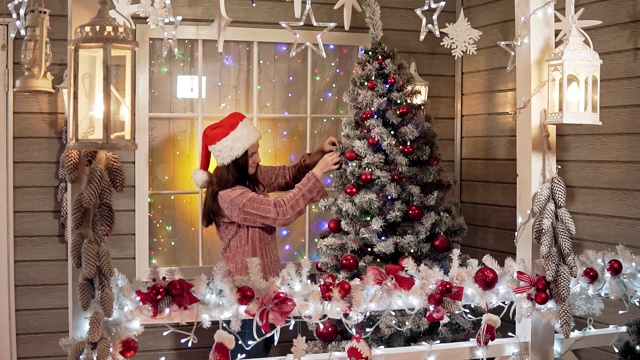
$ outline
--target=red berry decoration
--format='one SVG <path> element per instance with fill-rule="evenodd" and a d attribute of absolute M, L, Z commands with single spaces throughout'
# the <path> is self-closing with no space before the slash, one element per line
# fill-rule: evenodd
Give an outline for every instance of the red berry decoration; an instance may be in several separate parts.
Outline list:
<path fill-rule="evenodd" d="M 341 220 L 339 219 L 331 219 L 328 223 L 328 229 L 333 233 L 339 233 L 342 231 L 341 224 Z"/>
<path fill-rule="evenodd" d="M 360 181 L 365 184 L 368 184 L 372 182 L 373 181 L 372 174 L 369 172 L 363 172 L 360 176 Z"/>
<path fill-rule="evenodd" d="M 399 115 L 403 116 L 407 116 L 405 115 L 409 114 L 410 110 L 409 106 L 405 105 L 401 105 L 398 110 Z"/>
<path fill-rule="evenodd" d="M 449 239 L 444 235 L 439 235 L 434 238 L 434 239 L 432 243 L 432 248 L 438 253 L 443 253 L 449 251 L 451 248 L 451 243 Z"/>
<path fill-rule="evenodd" d="M 358 259 L 356 255 L 352 254 L 345 254 L 340 260 L 340 264 L 343 270 L 347 272 L 351 272 L 357 269 L 358 267 Z"/>
<path fill-rule="evenodd" d="M 138 350 L 138 344 L 136 339 L 129 337 L 122 340 L 120 346 L 121 344 L 121 349 L 119 352 L 120 355 L 125 358 L 130 358 L 134 356 L 137 352 Z"/>
<path fill-rule="evenodd" d="M 440 160 L 439 159 L 438 157 L 431 157 L 429 160 L 429 165 L 432 166 L 436 166 L 438 165 Z"/>
<path fill-rule="evenodd" d="M 391 181 L 396 183 L 400 181 L 402 179 L 397 171 L 392 173 L 391 173 L 390 177 Z"/>
<path fill-rule="evenodd" d="M 551 284 L 547 281 L 545 276 L 541 276 L 537 278 L 535 282 L 535 286 L 538 291 L 545 291 L 549 290 Z"/>
<path fill-rule="evenodd" d="M 415 152 L 415 148 L 411 145 L 407 145 L 402 149 L 404 154 L 404 155 L 409 156 L 413 155 Z"/>
<path fill-rule="evenodd" d="M 349 184 L 345 186 L 345 191 L 344 189 L 345 194 L 351 197 L 355 196 L 358 192 L 358 190 L 356 186 L 352 184 Z"/>
<path fill-rule="evenodd" d="M 389 76 L 387 79 L 387 83 L 390 87 L 391 86 L 395 85 L 397 80 L 396 79 L 394 76 Z"/>
<path fill-rule="evenodd" d="M 445 296 L 450 295 L 453 291 L 453 285 L 451 282 L 447 281 L 443 281 L 439 283 L 437 287 L 438 293 Z"/>
<path fill-rule="evenodd" d="M 338 334 L 338 328 L 334 321 L 330 320 L 326 320 L 317 326 L 316 331 L 316 335 L 318 339 L 326 343 L 330 343 L 336 339 Z"/>
<path fill-rule="evenodd" d="M 538 305 L 544 305 L 548 302 L 550 298 L 548 293 L 545 291 L 537 291 L 535 295 L 534 300 Z"/>
<path fill-rule="evenodd" d="M 475 273 L 474 280 L 475 282 L 482 290 L 487 291 L 493 289 L 496 285 L 498 281 L 498 276 L 497 272 L 493 269 L 489 267 L 482 267 Z"/>
<path fill-rule="evenodd" d="M 621 274 L 623 270 L 623 266 L 622 262 L 616 259 L 613 259 L 608 262 L 608 265 L 607 270 L 611 276 L 617 276 Z"/>
<path fill-rule="evenodd" d="M 317 271 L 320 273 L 322 273 L 326 272 L 326 270 L 322 268 L 322 267 L 319 261 L 317 261 L 315 266 Z"/>
<path fill-rule="evenodd" d="M 166 293 L 166 291 L 164 287 L 160 284 L 156 283 L 149 288 L 148 295 L 150 298 L 156 301 L 159 301 L 163 299 Z"/>
<path fill-rule="evenodd" d="M 185 290 L 183 285 L 182 282 L 176 280 L 172 280 L 167 284 L 166 289 L 170 296 L 175 297 L 173 298 L 183 295 Z"/>
<path fill-rule="evenodd" d="M 436 307 L 441 306 L 444 300 L 444 298 L 442 294 L 438 293 L 431 293 L 428 297 L 428 303 L 433 306 Z"/>
<path fill-rule="evenodd" d="M 337 285 L 338 291 L 341 297 L 344 297 L 348 296 L 351 292 L 351 286 L 349 282 L 344 280 L 343 280 L 337 283 Z"/>
<path fill-rule="evenodd" d="M 361 119 L 364 121 L 366 121 L 372 118 L 373 114 L 370 110 L 365 110 L 361 115 Z"/>
<path fill-rule="evenodd" d="M 587 280 L 588 283 L 591 284 L 595 283 L 598 279 L 599 275 L 597 271 L 593 268 L 589 267 L 584 270 L 582 274 Z"/>
<path fill-rule="evenodd" d="M 380 141 L 372 136 L 368 138 L 368 145 L 372 147 L 376 147 L 379 143 L 379 142 Z"/>
<path fill-rule="evenodd" d="M 380 56 L 377 60 L 377 63 L 380 64 L 380 65 L 384 63 L 384 58 L 383 60 Z"/>
<path fill-rule="evenodd" d="M 251 287 L 247 286 L 241 286 L 241 287 L 237 289 L 236 293 L 238 298 L 237 302 L 241 305 L 247 305 L 251 303 L 255 298 L 255 293 L 253 289 Z"/>
<path fill-rule="evenodd" d="M 418 206 L 414 205 L 412 205 L 408 208 L 407 213 L 410 219 L 414 221 L 418 221 L 422 218 L 423 214 L 423 213 L 422 209 Z"/>
<path fill-rule="evenodd" d="M 367 84 L 368 89 L 373 90 L 376 88 L 376 83 L 374 79 L 370 79 Z"/>
<path fill-rule="evenodd" d="M 358 159 L 358 156 L 356 152 L 352 149 L 348 149 L 344 152 L 344 156 L 346 160 L 350 161 L 354 161 Z"/>

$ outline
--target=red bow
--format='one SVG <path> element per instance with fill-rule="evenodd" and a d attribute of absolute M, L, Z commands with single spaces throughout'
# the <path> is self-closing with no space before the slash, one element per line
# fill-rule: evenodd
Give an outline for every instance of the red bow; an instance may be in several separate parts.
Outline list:
<path fill-rule="evenodd" d="M 453 286 L 452 289 L 451 293 L 447 294 L 442 294 L 442 295 L 451 299 L 455 301 L 461 301 L 463 297 L 464 289 L 464 287 L 460 286 Z M 438 284 L 439 285 L 445 280 L 437 280 L 436 284 L 436 288 L 438 288 Z"/>
<path fill-rule="evenodd" d="M 377 266 L 368 266 L 367 268 L 366 275 L 371 277 L 375 284 L 381 285 L 386 282 L 392 283 L 395 288 L 407 291 L 414 287 L 415 281 L 413 278 L 401 275 L 399 274 L 404 270 L 402 266 L 391 264 L 386 264 L 384 270 Z"/>
<path fill-rule="evenodd" d="M 527 292 L 531 289 L 535 287 L 535 278 L 532 276 L 528 274 L 521 271 L 517 271 L 516 274 L 517 279 L 522 282 L 524 282 L 528 285 L 521 286 L 514 289 L 514 294 L 522 294 Z"/>
<path fill-rule="evenodd" d="M 244 311 L 248 314 L 255 317 L 257 316 L 256 320 L 263 332 L 267 333 L 271 332 L 270 323 L 271 322 L 277 326 L 281 326 L 285 325 L 285 320 L 296 307 L 295 301 L 283 292 L 273 292 L 262 295 L 259 300 L 259 308 L 257 314 L 253 314 L 247 310 Z"/>
<path fill-rule="evenodd" d="M 179 307 L 185 309 L 192 304 L 196 303 L 200 301 L 190 290 L 195 286 L 184 279 L 177 279 L 169 282 L 166 287 L 168 292 L 172 297 L 173 303 Z"/>

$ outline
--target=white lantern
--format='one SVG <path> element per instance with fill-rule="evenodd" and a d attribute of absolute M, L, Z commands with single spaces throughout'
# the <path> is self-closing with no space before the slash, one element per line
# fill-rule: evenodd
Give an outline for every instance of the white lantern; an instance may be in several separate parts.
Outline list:
<path fill-rule="evenodd" d="M 575 25 L 570 31 L 568 36 L 564 39 L 562 44 L 553 51 L 546 60 L 548 64 L 548 113 L 547 124 L 584 124 L 601 125 L 599 116 L 600 104 L 599 100 L 600 92 L 600 67 L 601 61 L 597 52 L 593 50 L 592 46 L 587 46 L 584 42 L 584 37 Z"/>
<path fill-rule="evenodd" d="M 136 150 L 134 134 L 134 68 L 135 52 L 137 45 L 130 28 L 118 25 L 109 15 L 107 0 L 98 0 L 99 8 L 97 15 L 87 23 L 78 27 L 75 31 L 74 39 L 69 43 L 73 53 L 70 67 L 71 99 L 69 99 L 69 140 L 66 147 L 73 149 Z"/>
<path fill-rule="evenodd" d="M 42 7 L 35 7 L 26 10 L 26 20 L 25 25 L 26 33 L 20 53 L 21 57 L 21 61 L 25 74 L 18 78 L 15 85 L 14 91 L 19 92 L 48 92 L 53 93 L 52 82 L 53 76 L 47 71 L 47 67 L 51 64 L 52 57 L 50 41 L 48 38 L 48 31 L 50 28 L 49 16 L 50 10 Z"/>
<path fill-rule="evenodd" d="M 418 90 L 420 93 L 415 96 L 411 101 L 414 104 L 418 105 L 422 105 L 426 104 L 428 96 L 429 83 L 425 80 L 419 76 L 415 62 L 412 62 L 410 66 L 410 72 L 413 76 L 414 80 L 414 89 Z"/>

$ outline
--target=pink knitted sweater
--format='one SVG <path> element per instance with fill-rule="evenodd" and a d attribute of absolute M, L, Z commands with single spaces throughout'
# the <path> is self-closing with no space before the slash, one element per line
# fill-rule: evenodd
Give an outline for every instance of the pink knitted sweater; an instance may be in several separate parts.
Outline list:
<path fill-rule="evenodd" d="M 290 225 L 305 212 L 306 206 L 327 196 L 324 186 L 315 174 L 311 173 L 307 163 L 309 154 L 305 154 L 299 162 L 291 166 L 259 166 L 257 171 L 258 177 L 265 186 L 265 192 L 256 193 L 245 187 L 238 186 L 219 192 L 218 200 L 225 215 L 222 219 L 217 231 L 222 244 L 222 255 L 232 275 L 247 275 L 248 271 L 246 259 L 257 256 L 262 262 L 263 274 L 265 278 L 276 276 L 281 272 L 276 237 L 276 228 Z M 292 190 L 283 198 L 269 198 L 267 192 Z"/>

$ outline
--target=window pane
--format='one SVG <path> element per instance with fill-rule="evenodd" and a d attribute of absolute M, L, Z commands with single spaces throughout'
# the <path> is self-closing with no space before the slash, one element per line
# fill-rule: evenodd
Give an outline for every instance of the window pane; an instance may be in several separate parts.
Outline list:
<path fill-rule="evenodd" d="M 297 162 L 306 151 L 306 132 L 307 134 L 306 118 L 285 118 L 281 119 L 258 119 L 257 126 L 262 135 L 260 142 L 260 147 L 259 154 L 261 158 L 261 163 L 265 165 L 289 165 Z"/>
<path fill-rule="evenodd" d="M 192 172 L 198 166 L 199 156 L 197 149 L 199 136 L 197 123 L 197 119 L 153 118 L 149 120 L 149 191 L 181 190 L 197 190 L 191 179 Z"/>
<path fill-rule="evenodd" d="M 289 55 L 291 44 L 264 43 L 259 45 L 258 102 L 258 113 L 263 114 L 307 114 L 307 52 L 303 51 L 291 59 Z"/>
<path fill-rule="evenodd" d="M 203 265 L 213 265 L 219 262 L 223 262 L 222 253 L 222 245 L 218 236 L 215 224 L 203 229 Z"/>
<path fill-rule="evenodd" d="M 320 232 L 326 230 L 328 225 L 328 221 L 332 218 L 332 214 L 328 212 L 324 212 L 319 208 L 318 203 L 310 204 L 309 219 L 309 261 L 316 261 L 320 259 L 320 256 L 317 247 Z M 335 196 L 334 192 L 329 190 L 329 196 Z"/>
<path fill-rule="evenodd" d="M 318 56 L 312 57 L 312 71 L 311 112 L 317 114 L 336 114 L 340 115 L 348 113 L 348 104 L 343 101 L 343 94 L 350 86 L 350 82 L 355 70 L 355 66 L 359 50 L 357 46 L 339 46 L 338 45 L 325 45 L 325 51 L 328 56 L 324 59 Z"/>
<path fill-rule="evenodd" d="M 238 111 L 246 114 L 251 111 L 253 95 L 251 84 L 253 78 L 252 73 L 252 42 L 242 42 L 224 41 L 224 53 L 219 53 L 217 47 L 217 41 L 208 40 L 203 42 L 203 74 L 205 78 L 205 85 L 203 111 L 207 114 L 224 114 Z"/>
<path fill-rule="evenodd" d="M 281 263 L 291 262 L 299 262 L 306 256 L 305 249 L 306 227 L 306 216 L 302 214 L 295 222 L 288 226 L 284 227 L 278 227 L 276 231 L 277 246 Z M 269 195 L 273 198 L 281 198 L 287 195 L 287 193 L 273 193 Z"/>
<path fill-rule="evenodd" d="M 192 195 L 149 195 L 149 202 L 149 252 L 150 265 L 167 266 L 197 266 L 199 253 L 198 242 L 199 209 L 198 194 Z"/>
<path fill-rule="evenodd" d="M 197 65 L 198 65 L 197 56 L 197 40 L 178 40 L 178 53 L 169 52 L 165 59 L 162 55 L 163 39 L 153 39 L 149 41 L 149 82 L 150 88 L 149 113 L 193 113 L 197 111 L 197 99 L 187 97 L 183 98 L 178 98 L 178 76 L 198 76 Z"/>

